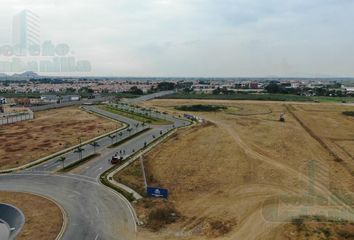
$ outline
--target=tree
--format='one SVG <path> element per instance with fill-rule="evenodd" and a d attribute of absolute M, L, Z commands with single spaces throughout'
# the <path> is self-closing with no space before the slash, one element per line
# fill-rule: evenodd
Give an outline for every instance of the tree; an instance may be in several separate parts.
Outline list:
<path fill-rule="evenodd" d="M 280 93 L 282 88 L 281 87 L 279 84 L 275 83 L 271 83 L 269 84 L 264 88 L 266 89 L 268 93 Z"/>
<path fill-rule="evenodd" d="M 82 159 L 82 152 L 84 151 L 84 147 L 83 149 L 80 145 L 79 147 L 76 147 L 78 148 L 74 151 L 79 154 L 79 158 L 81 162 Z"/>
<path fill-rule="evenodd" d="M 160 82 L 159 84 L 158 82 L 157 89 L 160 91 L 174 90 L 176 86 L 177 85 L 173 82 Z"/>
<path fill-rule="evenodd" d="M 111 144 L 113 144 L 113 139 L 116 137 L 113 135 L 109 135 L 109 137 L 111 140 Z"/>
<path fill-rule="evenodd" d="M 213 96 L 214 95 L 218 95 L 222 92 L 221 91 L 220 87 L 217 88 L 212 91 Z"/>
<path fill-rule="evenodd" d="M 83 97 L 87 97 L 91 96 L 94 92 L 94 90 L 88 87 L 83 87 L 78 90 L 80 91 L 78 91 L 80 96 Z"/>
<path fill-rule="evenodd" d="M 62 169 L 64 169 L 65 165 L 64 163 L 66 159 L 67 158 L 63 156 L 61 157 L 56 161 L 58 162 L 62 162 Z"/>
<path fill-rule="evenodd" d="M 128 128 L 127 130 L 130 136 L 132 129 L 133 128 Z"/>
<path fill-rule="evenodd" d="M 315 88 L 314 91 L 316 96 L 324 96 L 328 95 L 328 90 L 325 88 L 321 87 L 319 88 Z"/>
<path fill-rule="evenodd" d="M 96 152 L 96 147 L 99 147 L 101 145 L 97 144 L 99 143 L 95 141 L 93 142 L 89 145 L 93 146 L 94 150 L 94 155 Z"/>
<path fill-rule="evenodd" d="M 341 97 L 343 97 L 344 94 L 343 94 L 342 90 L 336 90 L 336 96 Z"/>
<path fill-rule="evenodd" d="M 128 92 L 129 93 L 137 95 L 143 95 L 144 94 L 143 91 L 136 86 L 133 86 L 133 88 L 132 86 Z"/>

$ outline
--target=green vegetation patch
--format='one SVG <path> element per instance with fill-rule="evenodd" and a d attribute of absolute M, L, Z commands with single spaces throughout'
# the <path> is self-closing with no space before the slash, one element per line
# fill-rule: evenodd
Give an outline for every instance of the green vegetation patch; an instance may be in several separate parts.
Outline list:
<path fill-rule="evenodd" d="M 289 94 L 281 94 L 259 93 L 242 93 L 222 94 L 218 95 L 210 94 L 201 94 L 191 93 L 179 92 L 169 95 L 161 96 L 160 99 L 201 99 L 224 100 L 247 100 L 270 101 L 283 101 L 306 102 L 332 102 L 345 103 L 354 102 L 354 97 L 328 97 L 304 96 Z"/>
<path fill-rule="evenodd" d="M 199 104 L 195 105 L 184 105 L 175 107 L 175 109 L 182 111 L 186 111 L 203 112 L 214 112 L 222 110 L 226 110 L 227 108 L 226 106 L 210 105 L 206 105 Z"/>
<path fill-rule="evenodd" d="M 354 117 L 354 111 L 346 111 L 342 113 L 345 114 L 343 115 Z"/>

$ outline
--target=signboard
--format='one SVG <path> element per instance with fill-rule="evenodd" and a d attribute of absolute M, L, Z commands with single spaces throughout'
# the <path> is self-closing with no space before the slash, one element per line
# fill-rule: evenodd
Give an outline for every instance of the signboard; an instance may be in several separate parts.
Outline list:
<path fill-rule="evenodd" d="M 150 197 L 160 198 L 164 198 L 167 199 L 168 197 L 168 190 L 166 189 L 161 188 L 147 187 L 147 195 Z"/>

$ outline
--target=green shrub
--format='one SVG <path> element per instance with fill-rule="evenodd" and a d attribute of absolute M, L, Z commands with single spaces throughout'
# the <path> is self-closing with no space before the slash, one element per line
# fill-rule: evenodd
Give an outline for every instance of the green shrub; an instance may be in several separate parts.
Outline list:
<path fill-rule="evenodd" d="M 354 111 L 346 111 L 342 113 L 345 114 L 343 115 L 354 117 Z"/>
<path fill-rule="evenodd" d="M 184 105 L 175 107 L 175 109 L 182 111 L 187 111 L 204 112 L 213 112 L 227 109 L 227 107 L 226 106 L 208 105 L 196 104 L 198 105 Z"/>

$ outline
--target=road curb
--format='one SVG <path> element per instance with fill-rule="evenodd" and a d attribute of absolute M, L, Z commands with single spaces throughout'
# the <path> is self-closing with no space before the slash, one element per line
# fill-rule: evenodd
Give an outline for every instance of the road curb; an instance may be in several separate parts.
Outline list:
<path fill-rule="evenodd" d="M 59 240 L 62 239 L 63 236 L 67 227 L 68 223 L 68 216 L 64 208 L 55 200 L 51 198 L 44 195 L 39 194 L 30 192 L 23 191 L 25 192 L 21 192 L 19 193 L 24 193 L 40 197 L 48 200 L 49 201 L 54 203 L 60 210 L 62 214 L 63 220 L 61 229 L 59 233 L 55 239 L 55 240 Z"/>
<path fill-rule="evenodd" d="M 131 156 L 129 160 L 122 165 L 115 169 L 104 177 L 108 182 L 116 188 L 134 195 L 141 195 L 136 192 L 136 191 L 123 184 L 119 183 L 114 180 L 113 176 L 127 167 L 134 162 L 141 156 L 152 150 L 152 149 L 166 140 L 180 129 L 187 128 L 195 125 L 195 123 L 192 123 L 192 124 L 173 129 L 158 139 L 154 142 L 150 143 L 146 148 L 142 149 Z M 124 198 L 128 205 L 134 217 L 137 224 L 137 225 L 141 225 L 142 224 L 139 220 L 137 216 L 136 212 L 134 208 L 128 200 L 123 194 L 119 194 L 120 196 Z M 106 185 L 101 181 L 100 181 L 102 185 L 110 189 L 118 194 L 113 188 L 107 185 Z M 101 177 L 105 175 L 107 173 L 102 173 Z M 122 184 L 124 187 L 123 189 L 121 186 Z M 106 171 L 110 171 L 110 168 L 109 170 Z M 112 180 L 109 179 L 112 178 Z"/>
<path fill-rule="evenodd" d="M 114 175 L 128 166 L 136 160 L 143 154 L 151 150 L 151 149 L 159 144 L 170 136 L 178 130 L 174 129 L 169 132 L 154 142 L 144 149 L 141 150 L 132 155 L 129 160 L 107 175 L 105 178 L 110 184 L 117 188 L 134 195 L 140 195 L 132 189 L 120 183 L 116 184 L 117 182 L 113 179 L 113 175 Z M 129 208 L 134 219 L 136 224 L 140 226 L 142 224 L 139 220 L 137 216 L 136 212 L 133 206 L 132 205 L 124 195 L 117 192 L 117 191 L 106 185 L 100 181 L 101 184 L 112 191 L 116 194 L 121 198 L 123 198 Z M 122 185 L 126 188 L 122 188 L 118 185 Z M 100 176 L 102 176 L 106 173 L 104 173 Z M 110 177 L 112 177 L 112 180 L 110 180 Z M 129 190 L 131 191 L 126 191 Z"/>
<path fill-rule="evenodd" d="M 114 178 L 112 176 L 121 171 L 125 168 L 127 167 L 135 161 L 141 156 L 152 150 L 155 147 L 160 144 L 172 135 L 177 132 L 177 130 L 190 127 L 193 126 L 195 126 L 195 123 L 193 123 L 187 126 L 184 126 L 170 130 L 170 131 L 155 141 L 151 143 L 145 148 L 142 149 L 131 156 L 129 160 L 107 175 L 108 179 L 110 177 Z M 107 180 L 110 182 L 111 182 L 109 179 Z"/>

